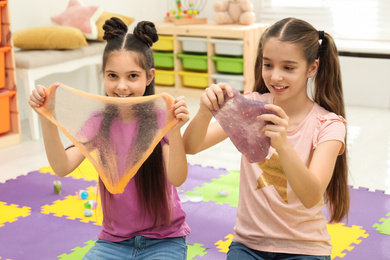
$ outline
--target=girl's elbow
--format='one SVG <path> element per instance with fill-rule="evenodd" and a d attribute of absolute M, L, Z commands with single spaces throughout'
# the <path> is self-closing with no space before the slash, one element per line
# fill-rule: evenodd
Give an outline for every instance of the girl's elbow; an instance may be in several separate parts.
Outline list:
<path fill-rule="evenodd" d="M 68 175 L 69 174 L 71 173 L 67 171 L 65 171 L 62 169 L 56 169 L 52 167 L 53 172 L 59 177 L 64 177 Z"/>
<path fill-rule="evenodd" d="M 186 149 L 185 153 L 186 151 L 186 154 L 193 155 L 197 154 L 197 151 L 189 149 Z"/>
<path fill-rule="evenodd" d="M 317 205 L 320 201 L 322 199 L 319 199 L 312 197 L 313 198 L 309 198 L 305 200 L 301 200 L 302 203 L 304 207 L 308 209 L 312 208 Z"/>
<path fill-rule="evenodd" d="M 199 146 L 201 145 L 197 146 L 184 145 L 186 155 L 187 154 L 194 155 L 200 152 L 201 151 L 202 151 L 201 147 Z"/>

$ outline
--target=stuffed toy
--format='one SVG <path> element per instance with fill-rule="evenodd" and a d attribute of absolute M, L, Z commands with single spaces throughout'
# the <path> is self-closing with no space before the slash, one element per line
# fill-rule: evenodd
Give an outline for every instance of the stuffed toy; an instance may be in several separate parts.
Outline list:
<path fill-rule="evenodd" d="M 214 16 L 214 21 L 218 24 L 236 24 L 249 25 L 255 22 L 255 13 L 251 10 L 253 10 L 253 5 L 250 0 L 227 0 L 229 1 L 217 2 L 213 5 L 215 13 Z"/>

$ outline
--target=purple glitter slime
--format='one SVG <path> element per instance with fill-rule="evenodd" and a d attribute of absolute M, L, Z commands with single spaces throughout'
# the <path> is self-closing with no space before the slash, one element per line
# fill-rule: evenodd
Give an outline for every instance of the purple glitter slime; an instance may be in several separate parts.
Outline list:
<path fill-rule="evenodd" d="M 235 146 L 247 159 L 250 163 L 259 162 L 263 162 L 268 153 L 270 145 L 270 138 L 265 136 L 263 132 L 259 130 L 268 123 L 257 120 L 257 116 L 264 114 L 276 114 L 272 111 L 264 108 L 267 103 L 253 100 L 249 100 L 244 97 L 235 89 L 233 89 L 234 93 L 234 97 L 228 97 L 227 92 L 224 93 L 225 103 L 221 105 L 219 110 L 211 110 L 213 115 L 227 134 Z"/>

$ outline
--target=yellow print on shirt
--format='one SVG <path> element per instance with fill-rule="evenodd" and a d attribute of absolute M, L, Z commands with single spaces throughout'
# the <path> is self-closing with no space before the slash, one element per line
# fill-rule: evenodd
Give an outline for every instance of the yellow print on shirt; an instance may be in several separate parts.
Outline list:
<path fill-rule="evenodd" d="M 260 189 L 272 185 L 276 190 L 283 200 L 287 203 L 287 179 L 281 164 L 278 154 L 274 152 L 270 159 L 265 158 L 264 162 L 258 164 L 263 171 L 262 175 L 257 179 L 258 185 L 256 189 Z"/>

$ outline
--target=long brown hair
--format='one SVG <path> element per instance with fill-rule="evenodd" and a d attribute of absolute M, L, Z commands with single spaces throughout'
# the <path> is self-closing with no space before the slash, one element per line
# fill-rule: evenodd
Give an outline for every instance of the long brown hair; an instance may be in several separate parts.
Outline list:
<path fill-rule="evenodd" d="M 277 22 L 265 30 L 261 38 L 258 47 L 257 59 L 255 65 L 255 83 L 254 90 L 262 94 L 269 92 L 262 77 L 263 53 L 263 48 L 267 40 L 274 37 L 280 41 L 296 44 L 301 47 L 304 56 L 308 64 L 312 64 L 318 58 L 319 64 L 315 77 L 313 100 L 322 107 L 345 118 L 345 107 L 344 103 L 340 68 L 337 49 L 333 39 L 328 33 L 318 31 L 311 25 L 305 21 L 293 18 L 286 18 Z M 326 189 L 325 194 L 325 201 L 328 205 L 329 211 L 331 216 L 329 222 L 341 222 L 348 214 L 350 201 L 349 197 L 348 178 L 347 151 L 346 138 L 345 136 L 345 149 L 343 154 L 338 156 L 331 180 Z"/>
<path fill-rule="evenodd" d="M 170 199 L 170 191 L 167 184 L 167 176 L 166 176 L 161 143 L 158 143 L 152 153 L 142 165 L 134 178 L 137 190 L 138 202 L 145 214 L 148 214 L 154 222 L 154 226 L 170 223 L 171 213 L 169 201 Z M 131 35 L 127 33 L 128 28 L 119 18 L 113 17 L 107 20 L 103 26 L 105 32 L 103 38 L 107 43 L 103 54 L 102 69 L 104 73 L 107 60 L 112 52 L 122 50 L 129 51 L 135 54 L 138 65 L 144 69 L 147 75 L 151 69 L 155 67 L 152 51 L 150 47 L 158 40 L 157 30 L 152 22 L 144 21 L 138 23 Z M 133 107 L 134 111 L 137 116 L 142 118 L 142 114 L 147 110 L 146 106 L 150 107 L 151 104 L 140 104 Z M 150 137 L 145 134 L 149 131 L 145 125 L 140 122 L 139 131 L 139 139 L 138 144 L 143 140 Z M 154 86 L 154 78 L 146 88 L 143 96 L 153 95 L 155 93 Z M 157 117 L 154 122 L 157 124 Z"/>

